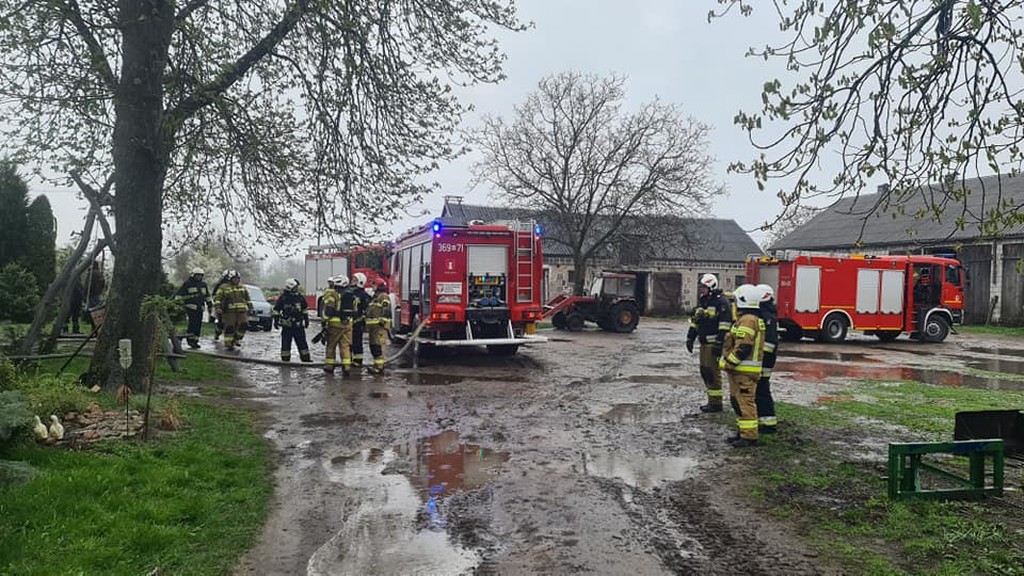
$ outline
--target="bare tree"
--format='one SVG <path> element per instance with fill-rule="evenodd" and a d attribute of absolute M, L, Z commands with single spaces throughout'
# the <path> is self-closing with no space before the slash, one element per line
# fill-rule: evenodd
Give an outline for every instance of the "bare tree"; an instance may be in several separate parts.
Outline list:
<path fill-rule="evenodd" d="M 470 135 L 470 140 L 482 150 L 484 157 L 475 167 L 477 181 L 493 184 L 510 207 L 543 212 L 548 225 L 545 238 L 570 248 L 576 272 L 574 291 L 581 293 L 588 263 L 622 240 L 630 243 L 655 231 L 644 226 L 667 222 L 666 216 L 707 215 L 712 198 L 722 190 L 712 179 L 712 158 L 706 153 L 709 127 L 692 119 L 684 119 L 676 107 L 657 101 L 644 104 L 634 113 L 623 111 L 625 78 L 614 76 L 605 78 L 568 72 L 542 78 L 538 87 L 515 112 L 515 117 L 509 121 L 496 117 L 486 117 L 482 127 Z"/>
<path fill-rule="evenodd" d="M 801 205 L 787 211 L 766 230 L 768 234 L 763 240 L 761 245 L 762 249 L 767 250 L 818 214 L 822 212 L 823 208 Z"/>
<path fill-rule="evenodd" d="M 158 293 L 161 276 L 162 226 L 176 223 L 199 239 L 216 225 L 247 244 L 243 231 L 253 227 L 265 241 L 282 241 L 313 221 L 317 234 L 329 232 L 342 237 L 390 219 L 397 210 L 418 199 L 424 188 L 417 179 L 457 153 L 450 140 L 463 110 L 451 92 L 451 84 L 499 80 L 501 56 L 489 34 L 492 27 L 519 29 L 513 6 L 504 0 L 222 0 L 59 0 L 44 2 L 0 0 L 0 116 L 19 120 L 2 126 L 7 145 L 18 149 L 15 158 L 65 174 L 77 169 L 94 185 L 113 177 L 114 192 L 104 205 L 114 213 L 118 243 L 107 316 L 91 369 L 94 379 L 114 386 L 117 339 L 132 336 L 138 358 L 148 358 L 150 340 L 136 320 L 143 295 Z M 144 387 L 144 362 L 135 361 L 129 373 L 130 386 Z"/>
<path fill-rule="evenodd" d="M 884 178 L 888 186 L 866 218 L 880 211 L 897 212 L 918 194 L 924 206 L 913 216 L 955 222 L 959 228 L 976 225 L 981 233 L 994 233 L 1023 221 L 1022 198 L 1003 198 L 1003 178 L 982 193 L 981 210 L 969 209 L 967 179 L 986 174 L 1017 175 L 1024 157 L 1021 144 L 1024 139 L 1024 36 L 1019 32 L 1024 5 L 1021 0 L 881 0 L 823 3 L 817 0 L 773 1 L 771 6 L 787 39 L 782 45 L 748 50 L 748 56 L 782 60 L 796 79 L 786 83 L 776 78 L 763 84 L 761 113 L 741 113 L 735 118 L 763 154 L 751 162 L 734 163 L 733 169 L 753 174 L 761 190 L 775 177 L 787 182 L 778 195 L 788 208 L 815 196 L 839 197 L 864 190 L 872 179 Z M 748 16 L 756 9 L 750 0 L 718 0 L 723 10 L 708 14 L 710 19 L 735 9 Z M 816 180 L 823 159 L 838 157 L 843 167 L 825 182 Z"/>

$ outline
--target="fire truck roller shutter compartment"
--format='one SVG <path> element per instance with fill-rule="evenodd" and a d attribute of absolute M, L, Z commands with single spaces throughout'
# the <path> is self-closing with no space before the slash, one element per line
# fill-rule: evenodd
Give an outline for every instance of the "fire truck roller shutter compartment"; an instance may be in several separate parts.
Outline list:
<path fill-rule="evenodd" d="M 817 266 L 797 266 L 795 282 L 796 286 L 795 307 L 795 312 L 818 312 L 820 305 L 821 268 Z"/>
<path fill-rule="evenodd" d="M 495 338 L 507 335 L 510 316 L 508 305 L 508 247 L 504 245 L 467 245 L 467 290 L 468 304 L 466 316 L 475 338 Z"/>
<path fill-rule="evenodd" d="M 857 274 L 856 312 L 859 314 L 876 314 L 879 308 L 880 270 L 874 269 L 859 269 Z"/>
<path fill-rule="evenodd" d="M 777 295 L 779 291 L 779 266 L 765 266 L 759 269 L 759 276 L 758 283 L 766 284 L 772 287 Z"/>
<path fill-rule="evenodd" d="M 885 270 L 882 274 L 881 303 L 880 310 L 881 314 L 903 314 L 904 290 L 904 270 Z"/>

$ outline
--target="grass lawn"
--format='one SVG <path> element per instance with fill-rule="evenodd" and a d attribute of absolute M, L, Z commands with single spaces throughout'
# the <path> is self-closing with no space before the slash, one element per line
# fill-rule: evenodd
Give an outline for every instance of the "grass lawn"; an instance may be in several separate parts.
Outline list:
<path fill-rule="evenodd" d="M 241 555 L 253 545 L 264 520 L 272 490 L 272 468 L 267 445 L 253 425 L 253 412 L 187 399 L 177 399 L 183 426 L 177 433 L 159 433 L 151 442 L 108 440 L 77 449 L 40 446 L 28 440 L 0 452 L 0 459 L 24 462 L 34 467 L 36 475 L 24 483 L 0 484 L 0 574 L 86 574 L 145 575 L 159 567 L 163 574 L 228 574 Z M 163 362 L 156 377 L 214 383 L 232 380 L 232 370 L 214 358 L 193 354 L 182 362 L 186 372 L 172 373 Z M 64 360 L 43 362 L 36 369 L 42 372 L 55 372 Z M 112 395 L 103 392 L 94 398 L 106 407 L 117 405 Z M 70 374 L 80 373 L 88 360 L 79 358 L 68 369 Z M 154 397 L 157 407 L 168 400 Z M 133 396 L 134 408 L 142 400 Z"/>
<path fill-rule="evenodd" d="M 890 442 L 952 440 L 955 413 L 964 410 L 1024 408 L 1024 394 L 1015 392 L 946 388 L 911 382 L 859 382 L 832 401 L 811 407 L 779 404 L 780 432 L 764 439 L 765 445 L 753 452 L 754 498 L 773 514 L 793 522 L 822 555 L 854 574 L 1024 574 L 1024 521 L 1020 468 L 1007 467 L 1005 486 L 1018 488 L 1002 497 L 973 502 L 890 501 L 886 494 L 886 443 Z M 959 475 L 967 476 L 966 459 L 949 457 L 941 462 Z M 876 457 L 857 456 L 863 442 L 874 442 Z"/>
<path fill-rule="evenodd" d="M 955 328 L 958 332 L 966 334 L 988 334 L 1006 336 L 1020 336 L 1024 337 L 1024 327 L 994 326 L 996 325 L 966 325 Z"/>

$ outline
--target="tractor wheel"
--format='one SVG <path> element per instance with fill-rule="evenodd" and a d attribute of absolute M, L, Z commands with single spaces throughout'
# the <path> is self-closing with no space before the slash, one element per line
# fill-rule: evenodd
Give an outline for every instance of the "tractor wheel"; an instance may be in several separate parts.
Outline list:
<path fill-rule="evenodd" d="M 950 327 L 949 323 L 945 317 L 938 314 L 932 314 L 926 321 L 921 336 L 921 340 L 925 342 L 936 343 L 944 341 L 950 332 Z"/>
<path fill-rule="evenodd" d="M 551 320 L 552 324 L 555 329 L 563 330 L 567 328 L 566 314 L 562 310 L 553 315 Z"/>
<path fill-rule="evenodd" d="M 584 318 L 581 314 L 574 312 L 566 316 L 566 327 L 569 331 L 576 332 L 581 331 L 584 326 Z"/>
<path fill-rule="evenodd" d="M 875 331 L 874 335 L 882 342 L 891 342 L 897 339 L 900 335 L 902 331 L 896 330 L 878 330 L 880 331 Z"/>
<path fill-rule="evenodd" d="M 823 342 L 830 343 L 838 343 L 844 341 L 846 337 L 848 329 L 848 324 L 846 318 L 840 314 L 836 313 L 827 316 L 818 335 L 818 339 Z"/>
<path fill-rule="evenodd" d="M 630 302 L 622 302 L 612 307 L 609 314 L 607 321 L 610 326 L 615 332 L 626 333 L 634 331 L 639 321 L 639 311 L 636 305 Z"/>

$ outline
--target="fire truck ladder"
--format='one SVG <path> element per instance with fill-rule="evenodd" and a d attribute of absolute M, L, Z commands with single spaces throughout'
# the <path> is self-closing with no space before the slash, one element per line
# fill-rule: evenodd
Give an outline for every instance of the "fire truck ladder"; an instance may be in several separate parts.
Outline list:
<path fill-rule="evenodd" d="M 534 295 L 534 275 L 537 239 L 535 232 L 535 225 L 533 221 L 522 222 L 517 220 L 514 225 L 516 240 L 516 302 L 532 302 Z M 525 238 L 522 232 L 527 232 Z"/>

